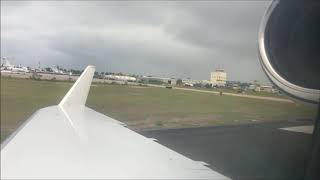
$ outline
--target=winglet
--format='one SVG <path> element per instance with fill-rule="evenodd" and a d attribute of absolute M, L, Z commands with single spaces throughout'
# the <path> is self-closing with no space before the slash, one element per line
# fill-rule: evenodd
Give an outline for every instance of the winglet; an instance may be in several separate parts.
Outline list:
<path fill-rule="evenodd" d="M 65 96 L 59 104 L 60 107 L 64 109 L 64 108 L 71 107 L 80 107 L 78 106 L 84 107 L 86 102 L 86 101 L 89 91 L 93 77 L 95 70 L 95 66 L 89 65 L 84 71 Z"/>

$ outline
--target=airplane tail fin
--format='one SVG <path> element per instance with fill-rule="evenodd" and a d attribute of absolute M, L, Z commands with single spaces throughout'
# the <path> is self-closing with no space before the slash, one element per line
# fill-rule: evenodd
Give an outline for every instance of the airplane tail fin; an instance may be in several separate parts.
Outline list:
<path fill-rule="evenodd" d="M 86 102 L 87 97 L 90 89 L 91 84 L 95 70 L 95 66 L 90 65 L 86 67 L 86 68 L 84 71 L 65 96 L 59 104 L 60 107 L 62 108 L 73 107 L 77 107 L 81 106 L 84 107 Z"/>

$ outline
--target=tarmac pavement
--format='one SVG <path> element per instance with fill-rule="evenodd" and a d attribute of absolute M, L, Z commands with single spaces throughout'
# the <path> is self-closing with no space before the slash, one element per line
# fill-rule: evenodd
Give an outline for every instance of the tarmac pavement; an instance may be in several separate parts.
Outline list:
<path fill-rule="evenodd" d="M 148 137 L 157 139 L 159 143 L 168 147 L 194 160 L 208 163 L 210 168 L 232 179 L 282 179 L 280 180 L 289 179 L 303 179 L 305 168 L 309 154 L 311 143 L 311 134 L 290 131 L 279 129 L 288 127 L 312 125 L 312 120 L 302 120 L 300 121 L 290 121 L 272 122 L 246 125 L 211 127 L 179 129 L 164 130 L 144 131 L 140 133 Z"/>

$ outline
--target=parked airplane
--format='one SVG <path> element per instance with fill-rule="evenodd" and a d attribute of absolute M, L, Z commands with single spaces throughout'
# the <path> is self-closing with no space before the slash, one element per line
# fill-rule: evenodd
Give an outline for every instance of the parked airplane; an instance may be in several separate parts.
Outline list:
<path fill-rule="evenodd" d="M 2 58 L 1 67 L 1 71 L 4 70 L 10 70 L 11 72 L 11 70 L 14 66 L 10 64 L 10 63 L 6 58 Z"/>
<path fill-rule="evenodd" d="M 14 72 L 29 72 L 28 68 L 20 65 L 18 66 L 12 65 L 6 58 L 2 58 L 3 62 L 1 65 L 1 71 Z"/>
<path fill-rule="evenodd" d="M 59 74 L 63 74 L 65 73 L 56 66 L 54 66 L 50 69 L 54 72 L 52 73 Z"/>
<path fill-rule="evenodd" d="M 27 67 L 19 66 L 15 66 L 10 70 L 13 72 L 29 72 L 29 71 Z"/>

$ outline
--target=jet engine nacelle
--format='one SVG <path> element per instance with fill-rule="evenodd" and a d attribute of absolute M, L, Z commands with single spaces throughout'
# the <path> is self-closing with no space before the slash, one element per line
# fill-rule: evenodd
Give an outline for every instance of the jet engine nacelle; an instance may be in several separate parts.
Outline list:
<path fill-rule="evenodd" d="M 278 0 L 271 3 L 262 20 L 259 33 L 259 50 L 261 63 L 264 70 L 270 80 L 285 93 L 295 98 L 312 103 L 319 103 L 320 95 L 320 1 L 316 0 L 309 0 L 305 1 L 301 0 Z"/>

